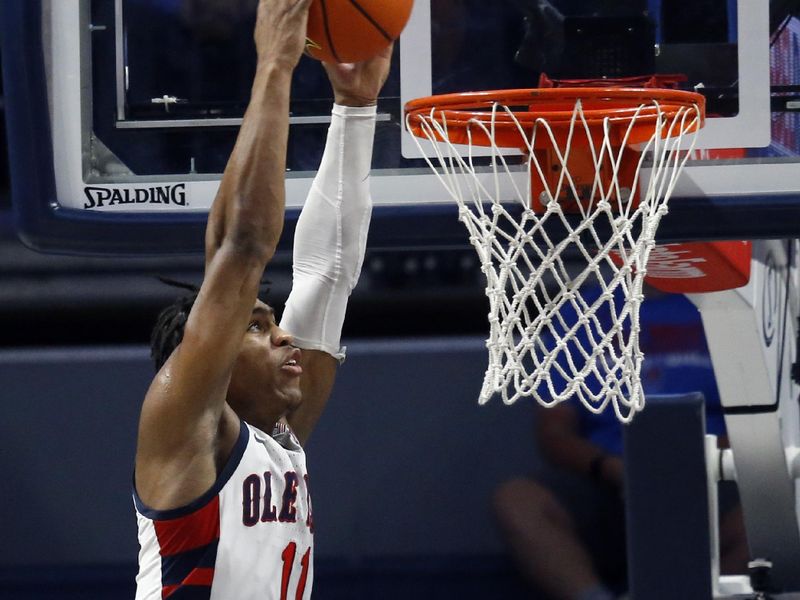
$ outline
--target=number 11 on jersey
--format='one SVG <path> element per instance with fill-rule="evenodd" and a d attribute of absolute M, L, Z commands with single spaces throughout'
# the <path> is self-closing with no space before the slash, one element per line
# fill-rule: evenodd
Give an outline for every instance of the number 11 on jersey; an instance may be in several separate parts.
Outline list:
<path fill-rule="evenodd" d="M 282 572 L 280 600 L 288 600 L 288 587 L 297 551 L 297 546 L 295 542 L 290 542 L 282 552 L 283 568 Z M 306 584 L 308 574 L 311 548 L 309 547 L 300 560 L 302 569 L 295 596 L 295 600 L 302 600 Z"/>

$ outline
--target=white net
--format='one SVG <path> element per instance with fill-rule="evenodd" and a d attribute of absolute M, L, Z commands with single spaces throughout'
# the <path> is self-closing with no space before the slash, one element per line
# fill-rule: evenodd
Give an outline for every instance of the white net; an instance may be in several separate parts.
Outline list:
<path fill-rule="evenodd" d="M 681 149 L 681 139 L 700 128 L 702 111 L 691 105 L 667 115 L 656 102 L 641 105 L 621 127 L 607 118 L 599 124 L 589 122 L 579 99 L 564 132 L 555 132 L 544 116 L 527 128 L 518 122 L 511 108 L 496 104 L 466 126 L 467 146 L 451 144 L 446 115 L 435 110 L 415 117 L 436 158 L 426 159 L 459 207 L 459 219 L 468 228 L 470 242 L 477 251 L 487 283 L 490 331 L 487 343 L 489 361 L 479 398 L 481 404 L 498 392 L 507 405 L 527 396 L 548 407 L 577 397 L 594 414 L 612 406 L 619 420 L 627 423 L 645 405 L 640 377 L 643 355 L 639 347 L 639 316 L 646 267 L 659 221 L 667 213 L 667 201 L 692 148 Z M 509 156 L 494 141 L 500 115 L 518 129 L 523 158 Z M 651 138 L 632 150 L 626 143 L 639 116 L 655 110 Z M 570 173 L 574 151 L 592 159 L 595 176 L 588 181 Z M 472 136 L 491 139 L 490 158 L 477 158 Z M 621 182 L 620 173 L 632 159 L 635 170 L 633 181 Z M 509 189 L 514 202 L 500 202 Z M 542 160 L 542 147 L 551 155 L 550 162 Z M 639 182 L 644 167 L 650 173 L 646 181 Z"/>

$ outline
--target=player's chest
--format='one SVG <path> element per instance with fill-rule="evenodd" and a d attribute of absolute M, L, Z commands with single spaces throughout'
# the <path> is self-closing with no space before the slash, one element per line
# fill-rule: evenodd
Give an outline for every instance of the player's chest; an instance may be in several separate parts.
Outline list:
<path fill-rule="evenodd" d="M 255 447 L 249 448 L 234 475 L 229 482 L 224 493 L 225 518 L 230 525 L 236 524 L 245 530 L 286 529 L 297 533 L 299 528 L 309 534 L 313 534 L 313 523 L 310 485 L 303 454 L 276 452 L 268 447 L 264 448 Z"/>

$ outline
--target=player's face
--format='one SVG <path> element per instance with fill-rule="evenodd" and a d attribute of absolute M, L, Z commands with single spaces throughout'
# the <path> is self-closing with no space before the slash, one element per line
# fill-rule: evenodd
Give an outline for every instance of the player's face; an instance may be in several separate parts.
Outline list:
<path fill-rule="evenodd" d="M 265 426 L 275 422 L 278 418 L 297 407 L 301 403 L 300 378 L 302 371 L 300 350 L 293 346 L 293 337 L 278 327 L 272 308 L 258 300 L 252 313 L 240 353 L 235 363 L 229 387 L 228 401 L 239 416 L 258 426 Z"/>

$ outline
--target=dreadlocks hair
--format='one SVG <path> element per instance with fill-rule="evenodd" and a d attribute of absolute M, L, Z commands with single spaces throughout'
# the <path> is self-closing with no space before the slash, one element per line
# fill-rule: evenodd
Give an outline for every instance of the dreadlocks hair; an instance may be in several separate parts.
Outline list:
<path fill-rule="evenodd" d="M 194 285 L 159 276 L 158 278 L 162 283 L 189 291 L 189 294 L 177 298 L 173 303 L 162 310 L 159 314 L 151 334 L 150 344 L 151 348 L 151 359 L 153 360 L 156 372 L 158 372 L 178 345 L 182 342 L 185 327 L 191 310 L 199 294 L 199 288 Z M 269 281 L 264 280 L 260 283 L 262 287 L 261 295 L 266 296 L 269 292 Z"/>
<path fill-rule="evenodd" d="M 189 290 L 189 294 L 177 298 L 173 303 L 162 310 L 159 314 L 151 335 L 151 356 L 157 373 L 175 349 L 182 342 L 185 326 L 190 312 L 199 293 L 199 289 L 195 286 L 158 276 L 159 280 L 171 286 Z"/>

